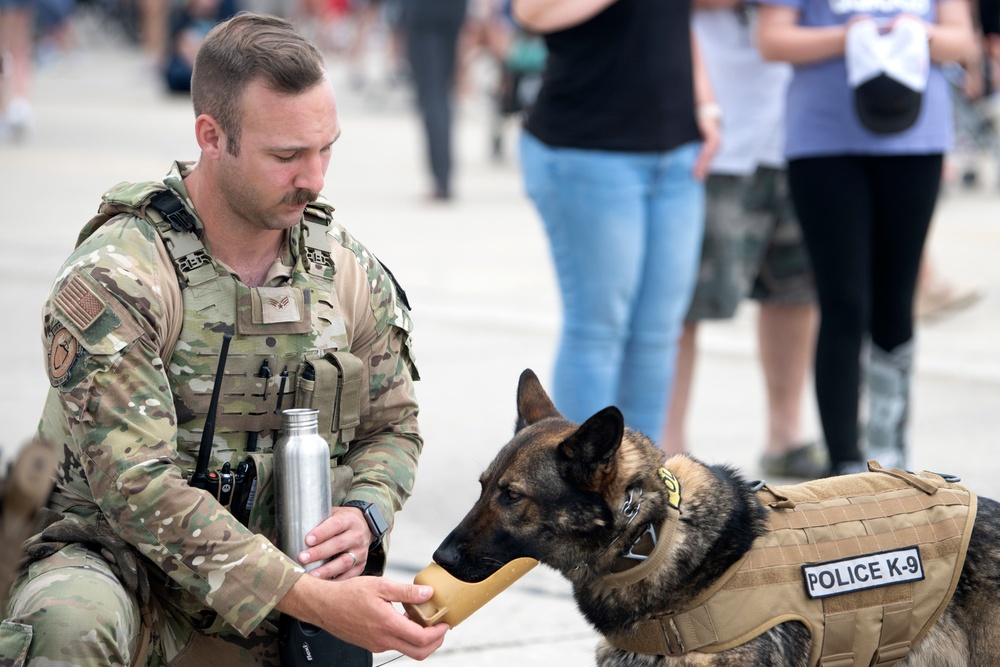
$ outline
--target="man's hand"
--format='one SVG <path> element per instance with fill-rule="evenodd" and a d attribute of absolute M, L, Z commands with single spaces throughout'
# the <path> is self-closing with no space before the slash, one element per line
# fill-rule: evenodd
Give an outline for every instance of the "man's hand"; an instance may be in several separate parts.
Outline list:
<path fill-rule="evenodd" d="M 432 587 L 398 583 L 381 577 L 356 577 L 342 581 L 323 581 L 314 577 L 302 575 L 276 607 L 280 611 L 317 626 L 346 641 L 377 653 L 394 650 L 421 661 L 442 645 L 448 626 L 443 624 L 425 628 L 412 621 L 393 606 L 393 602 L 418 604 L 431 598 L 433 591 Z"/>
<path fill-rule="evenodd" d="M 332 516 L 307 534 L 305 546 L 309 547 L 298 555 L 299 562 L 305 564 L 330 559 L 327 563 L 308 573 L 322 579 L 345 579 L 359 575 L 364 571 L 372 538 L 368 525 L 361 511 L 353 507 L 332 507 Z"/>

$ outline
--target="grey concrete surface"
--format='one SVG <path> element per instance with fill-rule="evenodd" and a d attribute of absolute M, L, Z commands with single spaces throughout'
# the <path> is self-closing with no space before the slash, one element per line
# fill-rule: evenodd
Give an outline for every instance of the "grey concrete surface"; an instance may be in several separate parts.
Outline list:
<path fill-rule="evenodd" d="M 404 92 L 384 90 L 362 94 L 349 89 L 341 63 L 331 60 L 339 91 L 343 137 L 336 145 L 325 192 L 338 208 L 339 219 L 390 266 L 409 294 L 417 327 L 416 349 L 423 380 L 418 384 L 426 446 L 414 495 L 397 521 L 389 575 L 406 582 L 430 561 L 433 550 L 478 495 L 478 475 L 513 431 L 516 378 L 530 366 L 548 383 L 561 314 L 545 237 L 521 186 L 515 158 L 497 163 L 489 159 L 489 106 L 480 98 L 464 102 L 457 122 L 457 199 L 450 205 L 429 204 L 419 128 Z M 120 180 L 160 179 L 173 159 L 196 159 L 189 100 L 164 96 L 136 52 L 90 27 L 83 50 L 38 72 L 34 134 L 23 145 L 0 144 L 0 298 L 3 314 L 0 377 L 0 456 L 7 460 L 34 430 L 46 389 L 38 312 L 56 271 L 84 222 L 96 211 L 100 193 Z M 972 308 L 940 322 L 920 326 L 913 418 L 914 464 L 920 468 L 957 473 L 979 493 L 1000 498 L 1000 456 L 996 453 L 1000 403 L 1000 195 L 988 188 L 947 192 L 939 207 L 931 246 L 939 267 L 953 280 L 980 284 L 985 297 Z M 451 633 L 442 649 L 426 661 L 433 665 L 590 665 L 596 637 L 576 609 L 565 582 L 551 570 L 540 566 Z M 754 478 L 765 432 L 763 391 L 754 342 L 754 307 L 747 303 L 732 321 L 704 325 L 690 421 L 694 453 L 708 461 L 734 463 Z M 507 128 L 508 156 L 514 156 L 516 127 Z M 809 427 L 817 432 L 815 410 L 810 406 Z M 394 657 L 377 655 L 376 665 Z"/>

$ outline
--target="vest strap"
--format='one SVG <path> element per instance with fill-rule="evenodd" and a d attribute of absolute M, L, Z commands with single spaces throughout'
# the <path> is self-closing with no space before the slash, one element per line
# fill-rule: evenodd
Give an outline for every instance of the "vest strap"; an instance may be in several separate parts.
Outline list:
<path fill-rule="evenodd" d="M 182 287 L 199 285 L 214 279 L 217 273 L 199 236 L 196 223 L 193 216 L 184 207 L 180 199 L 172 190 L 166 189 L 154 194 L 148 202 L 148 207 L 157 213 L 170 226 L 159 224 L 157 227 L 178 272 L 184 278 L 181 282 Z"/>
<path fill-rule="evenodd" d="M 308 214 L 316 212 L 311 208 L 307 208 L 307 214 L 303 219 L 303 236 L 302 243 L 305 249 L 303 263 L 308 273 L 323 278 L 332 279 L 335 272 L 329 241 L 326 235 L 329 228 L 329 218 L 314 217 Z"/>
<path fill-rule="evenodd" d="M 638 624 L 634 634 L 611 635 L 607 637 L 609 643 L 620 649 L 636 653 L 651 655 L 679 656 L 685 654 L 687 650 L 671 617 L 658 617 Z"/>
<path fill-rule="evenodd" d="M 875 460 L 869 460 L 868 467 L 870 472 L 886 474 L 904 481 L 927 494 L 932 495 L 938 491 L 939 486 L 913 473 L 896 468 L 889 469 L 885 469 Z"/>
<path fill-rule="evenodd" d="M 908 630 L 911 624 L 913 608 L 913 601 L 906 601 L 886 607 L 883 612 L 882 624 L 878 648 L 872 660 L 872 667 L 887 667 L 908 656 L 911 646 Z"/>
<path fill-rule="evenodd" d="M 823 667 L 852 667 L 855 663 L 855 654 L 854 649 L 858 619 L 856 610 L 826 615 L 823 642 L 819 664 Z"/>

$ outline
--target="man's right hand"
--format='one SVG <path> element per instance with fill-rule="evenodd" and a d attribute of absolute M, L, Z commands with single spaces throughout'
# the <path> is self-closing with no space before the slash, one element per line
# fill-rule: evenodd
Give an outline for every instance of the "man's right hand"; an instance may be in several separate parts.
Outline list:
<path fill-rule="evenodd" d="M 425 628 L 412 621 L 393 606 L 393 602 L 418 604 L 427 601 L 434 594 L 431 587 L 400 583 L 381 577 L 356 577 L 341 581 L 326 581 L 305 573 L 292 587 L 276 607 L 280 611 L 319 627 L 344 640 L 377 653 L 394 650 L 421 661 L 442 645 L 448 626 L 443 624 Z"/>

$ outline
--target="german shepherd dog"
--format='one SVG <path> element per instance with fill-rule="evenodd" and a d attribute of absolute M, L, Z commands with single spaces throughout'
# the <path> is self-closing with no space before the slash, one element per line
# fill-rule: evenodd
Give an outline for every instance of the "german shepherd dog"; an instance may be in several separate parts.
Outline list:
<path fill-rule="evenodd" d="M 731 466 L 708 466 L 687 456 L 666 457 L 648 438 L 625 427 L 620 410 L 609 406 L 578 426 L 562 417 L 531 370 L 525 370 L 518 383 L 516 432 L 481 476 L 481 497 L 435 552 L 433 559 L 452 575 L 466 581 L 481 581 L 517 557 L 532 557 L 562 573 L 572 584 L 577 607 L 603 637 L 597 649 L 596 662 L 601 667 L 734 666 L 809 666 L 812 644 L 809 628 L 799 621 L 784 621 L 740 646 L 714 653 L 689 652 L 682 655 L 652 655 L 617 649 L 606 638 L 630 634 L 642 620 L 684 609 L 743 556 L 766 527 L 768 511 L 748 483 Z M 979 497 L 978 512 L 955 593 L 937 621 L 898 665 L 936 667 L 957 666 L 1000 667 L 1000 503 Z M 671 492 L 657 476 L 664 466 L 678 479 L 683 498 L 669 553 L 653 573 L 639 583 L 611 588 L 605 582 L 625 552 L 641 541 L 645 527 L 667 521 Z M 641 488 L 641 502 L 633 496 Z"/>

